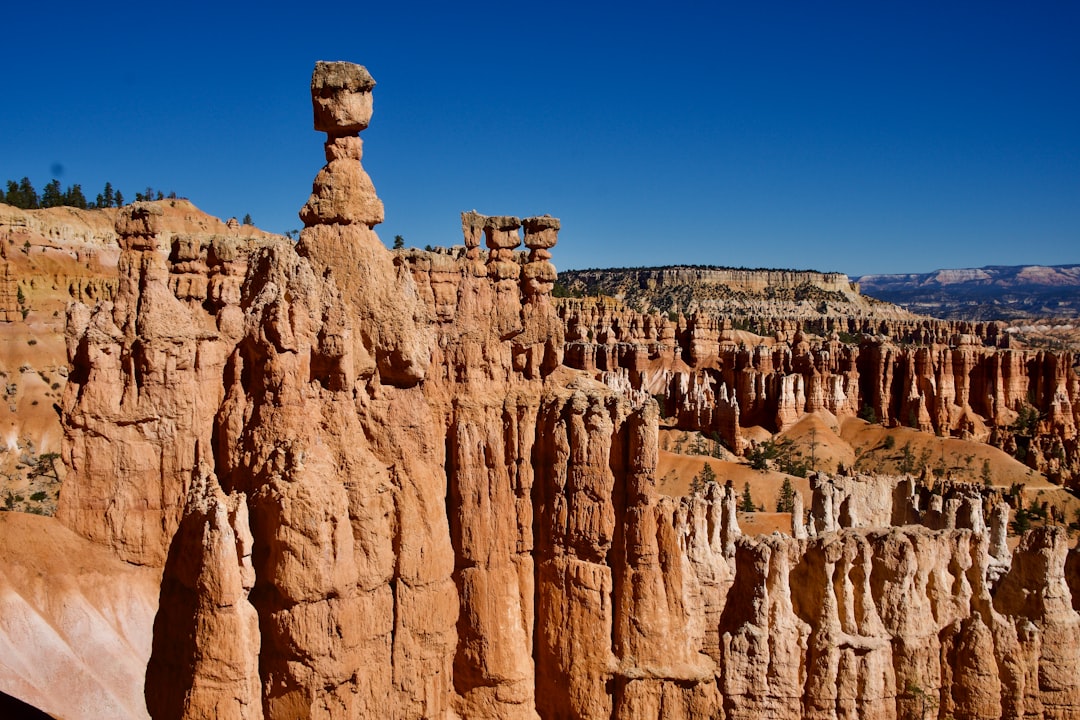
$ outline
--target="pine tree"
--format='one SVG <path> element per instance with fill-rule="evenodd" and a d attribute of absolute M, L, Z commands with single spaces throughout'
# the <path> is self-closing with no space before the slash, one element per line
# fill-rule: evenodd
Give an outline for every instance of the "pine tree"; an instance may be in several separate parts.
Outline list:
<path fill-rule="evenodd" d="M 115 194 L 115 207 L 121 207 L 124 205 L 122 193 L 118 189 Z"/>
<path fill-rule="evenodd" d="M 17 206 L 23 209 L 36 209 L 40 207 L 40 203 L 38 195 L 28 177 L 23 177 L 19 183 L 18 191 L 20 202 Z"/>
<path fill-rule="evenodd" d="M 249 225 L 249 226 L 253 225 L 253 221 L 251 215 L 249 214 L 245 214 L 243 219 L 242 222 L 243 225 Z"/>
<path fill-rule="evenodd" d="M 706 462 L 699 474 L 695 475 L 691 482 L 690 487 L 692 493 L 696 495 L 706 492 L 709 484 L 716 482 L 717 476 L 710 463 Z"/>
<path fill-rule="evenodd" d="M 399 235 L 395 235 L 393 243 L 393 249 L 400 249 L 404 248 L 404 240 L 403 236 Z"/>
<path fill-rule="evenodd" d="M 73 184 L 66 192 L 64 196 L 64 205 L 80 209 L 86 209 L 88 204 L 79 184 Z"/>
<path fill-rule="evenodd" d="M 794 499 L 795 491 L 789 478 L 785 478 L 782 484 L 776 506 L 776 512 L 784 512 L 791 513 L 794 509 Z"/>
<path fill-rule="evenodd" d="M 902 450 L 902 459 L 898 466 L 898 470 L 903 474 L 911 474 L 915 467 L 915 459 L 910 442 L 905 444 Z"/>
<path fill-rule="evenodd" d="M 64 198 L 59 181 L 53 178 L 43 189 L 40 200 L 40 205 L 44 208 L 57 207 L 64 204 Z"/>
<path fill-rule="evenodd" d="M 114 192 L 110 182 L 106 181 L 102 195 L 103 203 L 100 207 L 112 207 L 115 200 L 114 196 Z"/>
<path fill-rule="evenodd" d="M 752 497 L 749 483 L 748 482 L 744 484 L 744 488 L 739 506 L 739 510 L 745 512 L 756 512 L 757 508 Z"/>

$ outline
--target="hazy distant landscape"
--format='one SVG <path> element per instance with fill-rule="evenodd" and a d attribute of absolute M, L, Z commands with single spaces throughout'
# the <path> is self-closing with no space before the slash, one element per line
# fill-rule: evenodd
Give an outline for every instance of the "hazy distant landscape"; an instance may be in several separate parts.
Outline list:
<path fill-rule="evenodd" d="M 1080 315 L 1080 264 L 1050 266 L 1029 265 L 1011 266 L 989 266 L 980 268 L 939 270 L 920 274 L 874 274 L 856 278 L 863 293 L 899 305 L 913 312 L 946 319 L 969 320 L 1008 320 L 1045 317 L 1075 317 Z"/>

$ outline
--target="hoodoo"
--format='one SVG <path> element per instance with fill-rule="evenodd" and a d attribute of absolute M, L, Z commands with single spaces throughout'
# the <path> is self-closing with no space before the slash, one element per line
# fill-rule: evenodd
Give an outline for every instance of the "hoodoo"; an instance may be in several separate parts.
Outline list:
<path fill-rule="evenodd" d="M 326 132 L 325 161 L 303 210 L 300 242 L 167 239 L 151 204 L 130 205 L 119 213 L 120 278 L 115 300 L 69 310 L 66 334 L 72 370 L 63 398 L 65 480 L 59 520 L 121 560 L 160 572 L 160 590 L 145 681 L 146 710 L 154 719 L 195 718 L 664 718 L 901 718 L 915 716 L 930 698 L 942 718 L 1080 718 L 1080 633 L 1078 555 L 1060 526 L 1032 530 L 1009 553 L 998 498 L 973 490 L 928 502 L 909 479 L 876 478 L 870 503 L 842 479 L 815 477 L 809 523 L 794 522 L 791 535 L 742 536 L 734 487 L 714 484 L 684 499 L 657 492 L 658 408 L 647 388 L 597 366 L 592 340 L 570 347 L 576 369 L 564 364 L 565 325 L 551 299 L 559 219 L 462 213 L 464 251 L 387 250 L 373 231 L 384 211 L 360 158 L 375 82 L 365 68 L 347 63 L 317 63 L 311 86 L 316 131 Z M 742 362 L 714 422 L 737 433 L 739 416 L 788 424 L 814 404 L 858 412 L 845 399 L 866 366 L 840 349 L 767 354 L 718 346 L 702 321 L 698 344 L 686 333 L 686 355 L 714 365 L 723 352 Z M 981 406 L 1009 388 L 968 367 L 989 361 L 963 352 L 920 359 L 949 389 L 938 404 L 889 406 L 891 395 L 874 396 L 883 412 L 925 411 L 930 425 L 954 426 L 953 405 Z M 661 344 L 675 338 L 674 329 L 642 318 L 637 327 Z M 776 362 L 798 380 L 766 381 Z M 929 372 L 905 369 L 905 382 L 919 383 Z"/>

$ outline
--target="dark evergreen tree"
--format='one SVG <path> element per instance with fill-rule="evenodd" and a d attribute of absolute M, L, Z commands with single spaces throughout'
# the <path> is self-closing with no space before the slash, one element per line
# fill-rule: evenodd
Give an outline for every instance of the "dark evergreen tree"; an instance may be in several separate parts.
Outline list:
<path fill-rule="evenodd" d="M 104 203 L 100 207 L 112 207 L 115 200 L 113 187 L 112 187 L 110 182 L 106 182 L 104 188 L 102 196 Z"/>
<path fill-rule="evenodd" d="M 696 495 L 705 493 L 708 489 L 708 484 L 716 482 L 717 476 L 710 463 L 705 463 L 700 473 L 693 477 L 690 486 L 691 492 Z"/>
<path fill-rule="evenodd" d="M 254 221 L 249 213 L 244 215 L 242 222 L 243 225 L 247 225 L 252 226 Z"/>
<path fill-rule="evenodd" d="M 87 209 L 88 204 L 79 184 L 74 184 L 64 193 L 64 200 L 62 204 L 68 206 L 80 209 Z"/>
<path fill-rule="evenodd" d="M 1031 515 L 1025 508 L 1020 507 L 1015 510 L 1012 526 L 1013 532 L 1018 535 L 1022 535 L 1028 531 L 1031 527 Z"/>
<path fill-rule="evenodd" d="M 34 188 L 28 177 L 23 177 L 19 183 L 20 205 L 17 206 L 24 209 L 36 209 L 40 207 L 40 202 L 38 194 Z"/>
<path fill-rule="evenodd" d="M 902 458 L 898 466 L 898 470 L 903 474 L 910 474 L 914 471 L 916 460 L 909 441 L 902 449 Z"/>
<path fill-rule="evenodd" d="M 124 205 L 122 193 L 118 189 L 115 194 L 115 207 L 121 207 Z"/>
<path fill-rule="evenodd" d="M 393 249 L 400 249 L 404 248 L 404 240 L 403 236 L 399 235 L 395 235 L 393 243 Z"/>
<path fill-rule="evenodd" d="M 57 179 L 53 179 L 43 189 L 40 199 L 40 206 L 44 208 L 57 207 L 64 204 L 64 194 Z"/>
<path fill-rule="evenodd" d="M 791 513 L 794 509 L 794 499 L 795 491 L 792 485 L 790 478 L 785 478 L 782 485 L 777 501 L 776 508 L 776 512 L 784 512 Z"/>
<path fill-rule="evenodd" d="M 745 512 L 756 512 L 757 508 L 752 497 L 750 486 L 748 482 L 745 483 L 739 506 L 739 510 Z"/>

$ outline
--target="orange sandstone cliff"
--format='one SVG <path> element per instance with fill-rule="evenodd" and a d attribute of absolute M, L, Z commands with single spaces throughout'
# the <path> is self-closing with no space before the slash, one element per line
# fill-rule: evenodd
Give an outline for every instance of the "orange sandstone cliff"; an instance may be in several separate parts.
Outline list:
<path fill-rule="evenodd" d="M 145 679 L 146 710 L 153 718 L 896 718 L 916 715 L 929 699 L 943 718 L 1080 718 L 1080 623 L 1076 558 L 1061 527 L 1032 530 L 1011 554 L 1002 537 L 1008 513 L 972 497 L 925 507 L 899 484 L 876 492 L 882 507 L 861 509 L 857 487 L 818 479 L 810 524 L 795 521 L 790 536 L 744 537 L 737 528 L 735 491 L 715 484 L 687 499 L 662 498 L 656 490 L 658 407 L 648 393 L 613 382 L 611 387 L 563 364 L 564 324 L 551 301 L 558 220 L 463 213 L 464 253 L 387 251 L 373 232 L 383 208 L 360 162 L 375 82 L 364 68 L 346 63 L 318 63 L 311 83 L 316 129 L 327 134 L 325 165 L 303 210 L 301 242 L 212 240 L 160 246 L 161 210 L 146 204 L 129 205 L 117 217 L 119 282 L 112 301 L 71 307 L 66 319 L 72 369 L 63 397 L 65 479 L 57 518 L 125 562 L 161 573 L 160 591 Z"/>
<path fill-rule="evenodd" d="M 689 317 L 639 313 L 616 304 L 573 299 L 560 301 L 559 312 L 566 328 L 566 364 L 592 372 L 624 373 L 630 387 L 664 396 L 666 414 L 677 417 L 681 428 L 717 434 L 733 450 L 740 453 L 748 445 L 740 430 L 757 425 L 779 433 L 809 413 L 825 411 L 839 418 L 869 416 L 888 426 L 900 426 L 992 444 L 1022 459 L 1028 466 L 1069 487 L 1080 483 L 1080 380 L 1072 352 L 1011 348 L 1000 324 L 931 320 L 885 320 L 870 325 L 817 322 L 795 319 L 773 321 L 774 334 L 768 338 L 733 329 L 732 320 L 699 312 Z M 837 327 L 861 333 L 861 343 L 841 342 Z M 1031 426 L 1016 425 L 1023 416 L 1031 419 Z"/>

